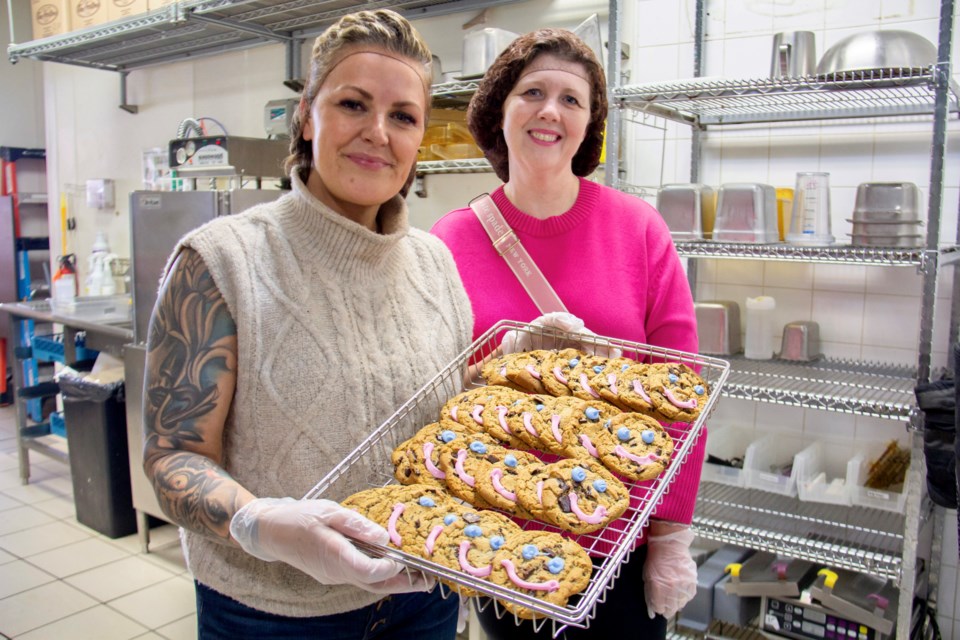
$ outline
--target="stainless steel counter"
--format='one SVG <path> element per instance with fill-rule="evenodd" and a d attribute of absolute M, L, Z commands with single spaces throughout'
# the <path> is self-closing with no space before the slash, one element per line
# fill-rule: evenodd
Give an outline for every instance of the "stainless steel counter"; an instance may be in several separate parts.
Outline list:
<path fill-rule="evenodd" d="M 133 338 L 130 296 L 105 296 L 99 297 L 78 298 L 71 307 L 55 307 L 47 300 L 7 303 L 0 303 L 0 311 L 8 315 L 11 328 L 8 348 L 9 360 L 13 373 L 17 419 L 16 434 L 21 482 L 27 485 L 30 475 L 30 465 L 29 454 L 31 450 L 63 462 L 68 460 L 63 452 L 39 439 L 49 431 L 41 425 L 29 426 L 25 399 L 20 396 L 20 390 L 39 384 L 39 379 L 26 384 L 23 362 L 17 356 L 21 324 L 27 320 L 47 324 L 60 324 L 63 328 L 64 363 L 71 363 L 77 361 L 75 341 L 77 333 L 82 331 L 86 333 L 85 347 L 122 357 L 124 348 Z"/>

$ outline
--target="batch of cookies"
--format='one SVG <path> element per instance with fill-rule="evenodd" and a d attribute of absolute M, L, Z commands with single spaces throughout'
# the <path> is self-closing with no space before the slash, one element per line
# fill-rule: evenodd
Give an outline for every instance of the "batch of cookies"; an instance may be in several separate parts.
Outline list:
<path fill-rule="evenodd" d="M 627 358 L 610 358 L 567 349 L 558 351 L 540 350 L 505 355 L 487 362 L 480 373 L 488 385 L 462 392 L 444 404 L 437 421 L 425 426 L 393 451 L 394 476 L 401 483 L 355 494 L 344 503 L 386 526 L 395 547 L 558 605 L 588 586 L 591 569 L 590 556 L 575 542 L 549 531 L 525 531 L 496 509 L 517 519 L 536 520 L 576 534 L 595 532 L 620 517 L 630 505 L 630 492 L 622 480 L 641 481 L 655 478 L 669 466 L 676 444 L 660 422 L 693 422 L 708 401 L 708 386 L 691 368 L 679 363 L 642 364 Z M 508 609 L 525 618 L 532 612 L 505 602 Z"/>

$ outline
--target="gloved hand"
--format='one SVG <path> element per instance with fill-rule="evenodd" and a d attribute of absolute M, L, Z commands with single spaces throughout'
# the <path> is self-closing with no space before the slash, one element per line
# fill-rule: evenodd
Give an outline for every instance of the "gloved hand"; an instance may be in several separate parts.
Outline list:
<path fill-rule="evenodd" d="M 595 340 L 591 341 L 566 340 L 549 336 L 543 336 L 535 332 L 513 330 L 505 333 L 500 345 L 503 354 L 527 351 L 534 349 L 559 349 L 573 347 L 594 355 L 600 355 L 613 358 L 619 357 L 623 354 L 620 349 Z M 579 334 L 587 338 L 596 338 L 596 333 L 586 328 L 583 320 L 567 312 L 552 312 L 534 319 L 530 324 L 537 326 L 555 328 L 570 333 Z"/>
<path fill-rule="evenodd" d="M 689 528 L 685 528 L 661 535 L 650 535 L 647 539 L 647 556 L 643 572 L 645 596 L 649 617 L 654 618 L 657 613 L 669 619 L 677 613 L 696 594 L 697 582 L 697 567 L 688 550 L 696 536 Z"/>
<path fill-rule="evenodd" d="M 269 562 L 282 561 L 308 574 L 324 585 L 349 584 L 374 593 L 383 594 L 428 591 L 433 588 L 435 581 L 417 572 L 408 574 L 400 563 L 388 558 L 372 558 L 355 546 L 347 536 L 361 541 L 384 545 L 388 544 L 388 534 L 385 528 L 357 513 L 329 500 L 296 500 L 292 498 L 258 498 L 243 506 L 231 520 L 230 533 L 240 546 L 253 556 Z"/>

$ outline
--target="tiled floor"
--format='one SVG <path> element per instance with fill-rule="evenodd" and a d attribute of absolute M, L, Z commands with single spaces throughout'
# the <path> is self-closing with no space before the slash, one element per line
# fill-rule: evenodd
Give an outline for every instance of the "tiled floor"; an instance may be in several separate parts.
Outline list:
<path fill-rule="evenodd" d="M 195 599 L 192 581 L 185 568 L 176 528 L 166 525 L 151 530 L 150 554 L 141 554 L 137 534 L 112 540 L 76 521 L 69 466 L 48 457 L 31 452 L 31 480 L 27 486 L 20 483 L 15 438 L 15 413 L 13 407 L 1 407 L 0 412 L 0 637 L 23 639 L 120 640 L 139 638 L 196 639 Z M 52 442 L 63 441 L 55 436 L 47 437 Z"/>

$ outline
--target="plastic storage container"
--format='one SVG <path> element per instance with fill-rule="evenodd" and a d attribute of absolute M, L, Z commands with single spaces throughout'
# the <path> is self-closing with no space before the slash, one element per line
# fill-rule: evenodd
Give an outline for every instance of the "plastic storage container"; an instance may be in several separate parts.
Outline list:
<path fill-rule="evenodd" d="M 795 468 L 799 498 L 803 501 L 844 505 L 851 505 L 851 493 L 848 483 L 848 467 L 855 454 L 855 445 L 853 441 L 830 441 L 818 440 L 795 456 Z"/>
<path fill-rule="evenodd" d="M 744 487 L 745 480 L 743 469 L 749 445 L 755 439 L 755 434 L 752 428 L 733 426 L 725 426 L 710 432 L 706 447 L 706 455 L 701 477 L 701 481 L 709 481 L 739 487 Z M 710 462 L 711 458 L 726 461 L 739 460 L 740 467 L 726 465 L 714 462 Z"/>
<path fill-rule="evenodd" d="M 797 496 L 797 467 L 795 459 L 796 455 L 805 448 L 805 442 L 799 434 L 779 432 L 766 434 L 750 444 L 746 456 L 743 474 L 745 487 L 757 489 L 792 497 Z"/>
<path fill-rule="evenodd" d="M 871 466 L 883 453 L 887 446 L 887 442 L 879 442 L 859 443 L 858 451 L 848 464 L 848 483 L 852 504 L 889 511 L 903 513 L 906 499 L 906 494 L 902 492 L 902 486 L 885 489 L 879 489 L 869 488 L 865 486 Z"/>
<path fill-rule="evenodd" d="M 62 333 L 50 335 L 34 336 L 31 343 L 33 355 L 38 360 L 54 362 L 65 364 L 65 352 Z M 99 352 L 84 348 L 85 338 L 79 333 L 75 340 L 75 351 L 77 360 L 95 359 Z"/>

